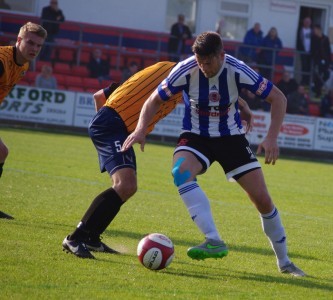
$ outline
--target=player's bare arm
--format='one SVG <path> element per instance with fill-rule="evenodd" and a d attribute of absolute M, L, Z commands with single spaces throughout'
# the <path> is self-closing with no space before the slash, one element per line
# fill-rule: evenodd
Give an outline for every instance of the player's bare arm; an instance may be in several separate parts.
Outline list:
<path fill-rule="evenodd" d="M 105 104 L 106 100 L 105 95 L 103 89 L 100 89 L 100 90 L 96 92 L 93 96 L 95 104 L 95 108 L 96 112 L 99 111 L 100 108 Z"/>
<path fill-rule="evenodd" d="M 279 155 L 279 148 L 277 143 L 277 139 L 286 111 L 287 100 L 283 93 L 274 85 L 271 91 L 266 100 L 271 104 L 271 121 L 269 129 L 267 135 L 264 139 L 262 143 L 260 143 L 258 147 L 257 154 L 260 154 L 264 149 L 265 153 L 265 163 L 268 164 L 272 163 L 274 165 Z"/>
<path fill-rule="evenodd" d="M 240 97 L 238 99 L 239 104 L 239 108 L 242 121 L 242 122 L 245 121 L 245 132 L 247 133 L 251 131 L 253 127 L 253 114 L 246 101 Z"/>
<path fill-rule="evenodd" d="M 141 151 L 144 151 L 145 140 L 146 136 L 147 128 L 163 102 L 158 93 L 157 88 L 147 100 L 144 104 L 141 111 L 137 126 L 133 133 L 128 136 L 124 143 L 122 147 L 122 151 L 128 150 L 133 144 L 138 143 L 141 145 Z"/>

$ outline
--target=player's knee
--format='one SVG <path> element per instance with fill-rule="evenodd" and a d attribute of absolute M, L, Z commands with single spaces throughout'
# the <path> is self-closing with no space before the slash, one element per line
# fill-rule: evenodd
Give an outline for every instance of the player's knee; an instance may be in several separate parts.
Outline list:
<path fill-rule="evenodd" d="M 255 205 L 260 213 L 267 213 L 271 211 L 274 206 L 274 205 L 271 198 L 268 193 L 262 193 L 261 195 L 257 195 L 253 198 L 252 198 L 255 203 Z"/>
<path fill-rule="evenodd" d="M 177 187 L 187 182 L 188 178 L 189 180 L 191 176 L 191 174 L 189 170 L 183 170 L 182 165 L 186 158 L 180 157 L 175 163 L 172 170 L 172 174 L 174 178 L 174 183 Z"/>
<path fill-rule="evenodd" d="M 6 145 L 0 140 L 0 163 L 6 162 L 5 161 L 9 153 L 9 151 Z"/>
<path fill-rule="evenodd" d="M 124 202 L 126 201 L 136 193 L 137 189 L 137 184 L 136 180 L 122 180 L 115 183 L 114 183 L 113 187 L 119 195 Z"/>

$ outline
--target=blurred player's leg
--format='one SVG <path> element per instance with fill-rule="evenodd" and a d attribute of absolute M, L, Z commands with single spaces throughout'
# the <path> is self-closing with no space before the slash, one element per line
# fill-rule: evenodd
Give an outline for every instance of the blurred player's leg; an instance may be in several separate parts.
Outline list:
<path fill-rule="evenodd" d="M 3 168 L 4 164 L 9 152 L 8 149 L 4 143 L 3 143 L 1 139 L 0 140 L 0 178 L 1 178 L 3 170 Z M 0 212 L 0 218 L 9 219 L 14 219 L 13 217 L 1 211 Z"/>

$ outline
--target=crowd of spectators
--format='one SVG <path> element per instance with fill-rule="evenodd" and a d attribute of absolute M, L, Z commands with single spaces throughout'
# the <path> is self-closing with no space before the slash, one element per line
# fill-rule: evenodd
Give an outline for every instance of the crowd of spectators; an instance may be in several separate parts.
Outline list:
<path fill-rule="evenodd" d="M 322 116 L 327 117 L 332 115 L 332 91 L 329 84 L 324 85 L 332 75 L 330 71 L 331 61 L 331 52 L 329 39 L 323 32 L 321 26 L 317 24 L 313 25 L 310 17 L 306 17 L 302 21 L 297 32 L 296 47 L 299 53 L 300 63 L 300 78 L 299 83 L 289 71 L 284 70 L 280 80 L 274 82 L 285 95 L 288 100 L 288 113 L 305 115 L 309 114 L 308 104 L 313 100 L 309 97 L 313 95 L 317 102 L 321 101 L 320 111 Z M 244 35 L 243 42 L 236 53 L 237 57 L 252 67 L 263 76 L 270 80 L 275 80 L 274 75 L 278 53 L 284 47 L 276 27 L 271 27 L 265 35 L 262 30 L 260 22 L 256 22 Z M 185 23 L 185 18 L 184 14 L 179 14 L 176 22 L 171 27 L 168 43 L 169 60 L 177 62 L 187 55 L 185 49 L 186 41 L 192 38 L 192 33 L 189 27 Z M 58 0 L 50 0 L 49 6 L 44 7 L 42 11 L 42 23 L 49 33 L 45 49 L 41 55 L 42 60 L 50 60 L 50 44 L 54 43 L 59 30 L 59 24 L 65 20 L 64 14 L 58 6 Z M 103 59 L 101 49 L 97 48 L 92 50 L 91 57 L 86 66 L 90 77 L 96 78 L 101 82 L 105 80 L 112 80 L 110 73 L 110 59 Z M 57 84 L 52 73 L 52 68 L 45 66 L 36 80 L 36 86 L 47 88 L 55 88 Z M 250 109 L 268 111 L 270 108 L 269 104 L 261 101 L 254 95 L 242 90 L 241 96 L 249 102 Z M 122 71 L 122 82 L 126 80 L 141 68 L 136 61 L 130 61 Z"/>
<path fill-rule="evenodd" d="M 331 64 L 331 52 L 329 39 L 323 32 L 321 26 L 317 24 L 313 25 L 311 18 L 307 17 L 302 20 L 301 25 L 297 33 L 296 48 L 299 52 L 301 76 L 300 82 L 291 76 L 290 72 L 284 71 L 281 80 L 275 83 L 285 95 L 288 101 L 287 112 L 292 114 L 309 115 L 309 105 L 311 101 L 315 101 L 318 105 L 321 100 L 320 116 L 327 117 L 333 112 L 327 107 L 331 107 L 330 85 L 325 83 L 332 77 Z M 283 48 L 283 44 L 278 35 L 277 29 L 273 27 L 269 30 L 266 36 L 264 36 L 260 23 L 256 22 L 246 33 L 238 53 L 241 60 L 257 69 L 261 75 L 270 80 L 273 80 L 274 67 L 279 50 Z M 254 105 L 256 96 L 246 94 L 242 97 L 248 101 L 251 108 L 254 109 L 265 110 L 262 103 Z"/>

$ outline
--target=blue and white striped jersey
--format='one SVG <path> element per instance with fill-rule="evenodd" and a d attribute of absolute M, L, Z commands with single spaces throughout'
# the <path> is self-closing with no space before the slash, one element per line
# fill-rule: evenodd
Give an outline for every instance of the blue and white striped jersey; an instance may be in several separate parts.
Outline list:
<path fill-rule="evenodd" d="M 235 135 L 244 133 L 241 123 L 238 107 L 238 99 L 239 93 L 242 88 L 246 88 L 263 99 L 267 97 L 273 86 L 271 82 L 264 78 L 242 62 L 231 56 L 226 54 L 220 70 L 213 78 L 206 78 L 201 71 L 198 66 L 194 56 L 191 57 L 177 64 L 166 79 L 162 81 L 158 87 L 158 91 L 161 98 L 166 101 L 173 95 L 182 91 L 185 105 L 185 114 L 183 120 L 183 131 L 189 131 L 202 136 L 217 137 L 228 135 Z"/>

